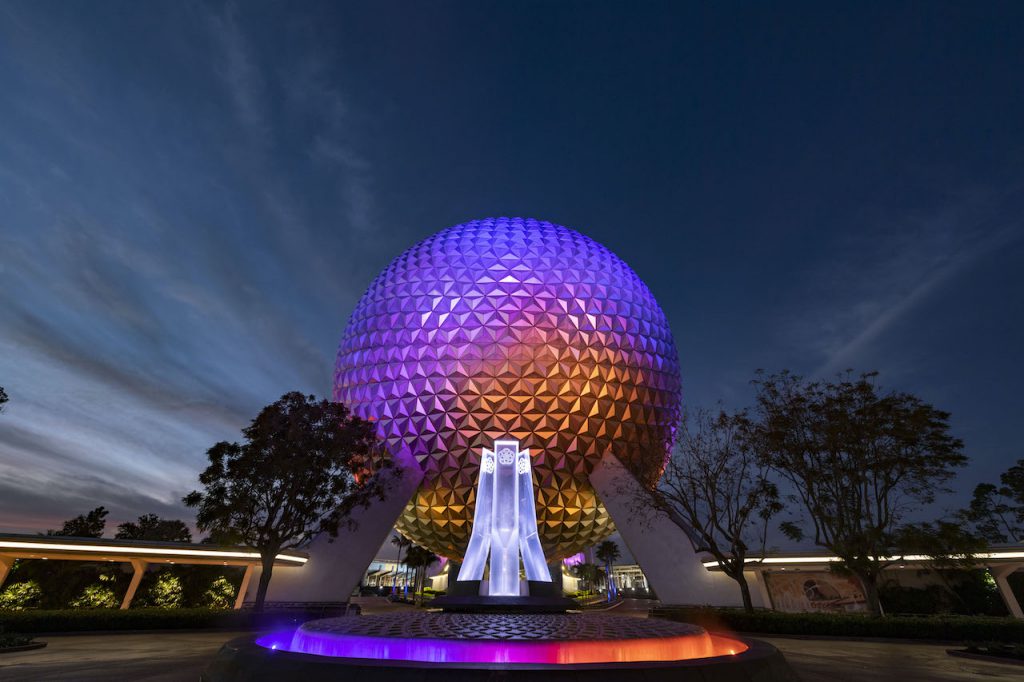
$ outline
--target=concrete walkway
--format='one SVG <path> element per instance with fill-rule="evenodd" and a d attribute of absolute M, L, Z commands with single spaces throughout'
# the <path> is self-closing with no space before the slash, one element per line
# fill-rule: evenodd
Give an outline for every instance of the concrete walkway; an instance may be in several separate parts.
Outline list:
<path fill-rule="evenodd" d="M 941 644 L 867 641 L 852 641 L 779 637 L 758 637 L 777 647 L 784 655 L 803 682 L 858 682 L 866 679 L 875 682 L 941 682 L 989 680 L 1024 680 L 1024 666 L 1007 663 L 992 663 L 953 657 L 946 654 L 946 649 L 955 647 Z"/>
<path fill-rule="evenodd" d="M 115 680 L 157 682 L 197 682 L 202 671 L 224 642 L 245 633 L 219 632 L 108 634 L 45 636 L 38 638 L 49 643 L 46 648 L 29 652 L 0 654 L 0 680 L 11 682 L 50 680 L 73 680 L 83 682 L 95 682 Z"/>
<path fill-rule="evenodd" d="M 97 682 L 111 680 L 136 680 L 148 682 L 195 682 L 208 662 L 224 642 L 246 633 L 224 632 L 166 632 L 162 633 L 98 634 L 47 636 L 39 638 L 49 643 L 47 648 L 28 652 L 0 655 L 0 680 L 14 682 L 42 680 L 73 680 L 83 682 Z M 780 637 L 761 637 L 781 650 L 804 682 L 953 682 L 989 680 L 1024 680 L 1024 666 L 976 661 L 951 657 L 945 653 L 947 646 L 935 644 L 875 641 L 870 642 Z M 359 599 L 365 615 L 413 609 L 407 605 L 391 603 L 382 598 Z M 626 600 L 609 613 L 645 618 L 649 602 L 638 600 Z"/>

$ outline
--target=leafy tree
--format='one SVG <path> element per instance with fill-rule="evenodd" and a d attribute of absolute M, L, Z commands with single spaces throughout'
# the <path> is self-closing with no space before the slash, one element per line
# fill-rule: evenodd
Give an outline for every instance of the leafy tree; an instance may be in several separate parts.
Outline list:
<path fill-rule="evenodd" d="M 604 563 L 605 569 L 606 580 L 608 587 L 608 601 L 613 600 L 617 592 L 612 573 L 612 565 L 621 555 L 618 545 L 614 542 L 610 540 L 605 540 L 598 545 L 595 555 L 597 559 Z"/>
<path fill-rule="evenodd" d="M 415 570 L 414 581 L 415 600 L 417 605 L 422 604 L 422 592 L 426 574 L 426 569 L 431 565 L 439 561 L 439 557 L 425 548 L 413 544 L 408 550 L 406 554 L 406 564 Z"/>
<path fill-rule="evenodd" d="M 2 386 L 0 386 L 0 412 L 2 412 L 4 408 L 4 404 L 8 402 L 9 398 Z"/>
<path fill-rule="evenodd" d="M 725 574 L 737 582 L 746 611 L 753 611 L 750 590 L 744 572 L 746 558 L 752 546 L 764 549 L 769 519 L 781 510 L 777 487 L 769 478 L 769 465 L 757 447 L 762 441 L 756 434 L 756 429 L 746 412 L 730 414 L 720 410 L 717 415 L 701 410 L 685 414 L 680 426 L 678 445 L 667 462 L 664 473 L 653 493 L 656 507 L 688 532 L 697 550 L 711 553 Z"/>
<path fill-rule="evenodd" d="M 137 522 L 120 523 L 114 539 L 179 542 L 188 543 L 192 541 L 191 532 L 182 520 L 162 519 L 155 514 L 147 514 L 139 517 Z"/>
<path fill-rule="evenodd" d="M 761 375 L 755 381 L 763 459 L 791 485 L 793 499 L 802 503 L 812 527 L 813 541 L 838 556 L 841 567 L 855 575 L 863 584 L 868 608 L 873 615 L 881 615 L 877 582 L 888 561 L 884 558 L 898 551 L 900 527 L 908 514 L 934 501 L 954 474 L 954 469 L 966 463 L 962 442 L 949 434 L 949 414 L 905 392 L 882 393 L 874 383 L 875 374 L 865 374 L 856 379 L 841 375 L 836 381 L 808 381 L 787 372 L 769 376 Z M 802 540 L 805 531 L 791 520 L 781 527 L 791 539 Z"/>
<path fill-rule="evenodd" d="M 243 538 L 236 530 L 229 528 L 211 528 L 206 536 L 199 542 L 203 544 L 225 546 L 232 546 L 245 544 Z"/>
<path fill-rule="evenodd" d="M 969 508 L 961 512 L 961 517 L 973 525 L 982 536 L 993 543 L 1024 542 L 1024 459 L 1020 459 L 1000 476 L 1000 486 L 989 483 L 983 483 L 976 486 Z"/>
<path fill-rule="evenodd" d="M 392 587 L 392 594 L 395 594 L 397 583 L 397 575 L 398 567 L 402 565 L 402 556 L 405 549 L 411 546 L 412 542 L 400 534 L 397 534 L 391 538 L 391 544 L 398 548 L 398 558 L 396 566 L 396 572 L 395 581 Z M 407 593 L 408 582 L 407 578 L 408 564 L 406 564 L 403 570 L 406 572 L 405 587 L 405 592 Z"/>
<path fill-rule="evenodd" d="M 341 522 L 353 525 L 349 514 L 358 506 L 368 506 L 373 499 L 384 499 L 394 468 L 380 454 L 373 424 L 350 414 L 346 406 L 292 391 L 262 410 L 243 432 L 245 443 L 219 442 L 208 451 L 209 466 L 198 476 L 205 492 L 194 491 L 184 498 L 185 505 L 196 508 L 199 530 L 230 534 L 260 551 L 262 567 L 255 608 L 262 611 L 276 556 L 282 550 L 296 548 L 320 532 L 335 537 Z"/>
<path fill-rule="evenodd" d="M 98 538 L 102 537 L 105 529 L 105 520 L 109 512 L 102 505 L 78 517 L 65 521 L 61 530 L 47 530 L 47 536 L 58 536 Z"/>

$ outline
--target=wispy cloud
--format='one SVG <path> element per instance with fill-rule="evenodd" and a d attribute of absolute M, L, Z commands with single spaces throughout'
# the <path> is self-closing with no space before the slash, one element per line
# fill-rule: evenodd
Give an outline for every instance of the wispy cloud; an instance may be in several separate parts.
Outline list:
<path fill-rule="evenodd" d="M 258 408 L 289 389 L 329 394 L 334 345 L 369 276 L 353 244 L 374 225 L 369 165 L 359 153 L 341 87 L 334 84 L 316 49 L 286 57 L 275 53 L 271 69 L 234 5 L 167 12 L 143 59 L 150 59 L 144 81 L 106 33 L 118 31 L 110 20 L 85 29 L 86 22 L 58 22 L 43 9 L 24 4 L 0 12 L 0 86 L 5 93 L 0 109 L 0 283 L 0 382 L 12 397 L 0 423 L 0 526 L 15 530 L 49 526 L 101 503 L 120 521 L 150 511 L 188 516 L 179 498 L 193 486 L 207 448 L 219 439 L 234 438 Z M 297 134 L 306 154 L 293 154 Z M 303 189 L 320 185 L 329 188 L 319 195 Z"/>
<path fill-rule="evenodd" d="M 789 313 L 787 342 L 809 354 L 813 376 L 830 375 L 848 368 L 872 369 L 864 364 L 873 347 L 919 307 L 1000 248 L 1024 237 L 1018 212 L 1012 208 L 1017 192 L 971 192 L 940 209 L 905 213 L 895 219 L 888 215 L 865 219 L 864 229 L 833 246 L 831 256 L 815 263 L 805 279 L 804 293 Z"/>

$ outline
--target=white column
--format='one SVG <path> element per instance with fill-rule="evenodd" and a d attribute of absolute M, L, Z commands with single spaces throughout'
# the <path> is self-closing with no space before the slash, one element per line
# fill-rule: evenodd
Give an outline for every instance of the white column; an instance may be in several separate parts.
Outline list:
<path fill-rule="evenodd" d="M 249 585 L 255 568 L 255 564 L 249 564 L 246 567 L 233 607 L 236 611 L 241 608 L 244 602 Z"/>
<path fill-rule="evenodd" d="M 759 567 L 755 567 L 752 571 L 754 582 L 762 601 L 762 605 L 764 608 L 774 610 L 774 608 L 766 582 L 763 569 Z"/>
<path fill-rule="evenodd" d="M 1022 563 L 1006 564 L 989 568 L 997 584 L 1000 594 L 1012 616 L 1018 619 L 1024 619 L 1024 611 L 1021 606 L 1008 583 L 1007 577 L 1019 568 L 1024 567 Z"/>
<path fill-rule="evenodd" d="M 2 589 L 4 583 L 9 573 L 13 566 L 15 559 L 12 557 L 4 555 L 0 555 L 0 589 Z"/>
<path fill-rule="evenodd" d="M 357 508 L 350 517 L 356 526 L 351 529 L 342 524 L 335 539 L 325 533 L 314 538 L 303 550 L 309 554 L 309 561 L 303 566 L 275 566 L 267 594 L 267 601 L 303 602 L 346 601 L 357 586 L 406 505 L 416 492 L 423 477 L 423 471 L 411 455 L 404 454 L 394 459 L 395 465 L 403 474 L 394 482 L 383 501 L 375 500 L 366 508 Z M 255 589 L 250 582 L 250 591 Z"/>
<path fill-rule="evenodd" d="M 120 609 L 128 609 L 135 595 L 142 578 L 145 573 L 147 566 L 147 562 L 139 559 L 132 559 L 131 564 L 134 570 L 132 578 L 128 588 L 123 598 Z"/>

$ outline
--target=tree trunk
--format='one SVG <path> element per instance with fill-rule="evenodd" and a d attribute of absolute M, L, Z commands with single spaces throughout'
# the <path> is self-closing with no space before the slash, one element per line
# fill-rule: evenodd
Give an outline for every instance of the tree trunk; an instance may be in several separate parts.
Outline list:
<path fill-rule="evenodd" d="M 744 574 L 741 570 L 735 579 L 739 586 L 744 610 L 748 613 L 752 613 L 754 610 L 749 585 Z"/>
<path fill-rule="evenodd" d="M 872 617 L 881 617 L 883 614 L 881 605 L 876 576 L 864 575 L 858 573 L 857 576 L 862 584 L 867 607 L 869 612 Z"/>
<path fill-rule="evenodd" d="M 414 582 L 415 598 L 414 602 L 416 606 L 421 606 L 423 602 L 422 599 L 422 581 L 421 574 L 425 574 L 426 568 L 424 567 L 417 567 L 416 570 Z"/>
<path fill-rule="evenodd" d="M 263 555 L 261 558 L 262 569 L 259 581 L 254 608 L 255 612 L 259 613 L 263 612 L 266 595 L 272 575 L 276 551 L 267 555 Z"/>

